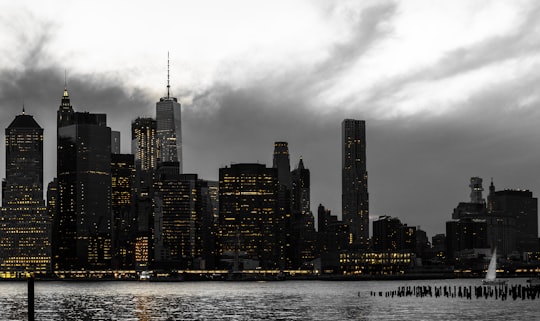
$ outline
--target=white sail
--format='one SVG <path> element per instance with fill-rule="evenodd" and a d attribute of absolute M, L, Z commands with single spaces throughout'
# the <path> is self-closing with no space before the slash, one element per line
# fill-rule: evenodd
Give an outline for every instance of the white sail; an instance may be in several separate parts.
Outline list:
<path fill-rule="evenodd" d="M 486 277 L 485 279 L 491 281 L 495 280 L 496 278 L 496 262 L 497 258 L 496 253 L 496 248 L 495 248 L 492 255 L 487 272 Z"/>

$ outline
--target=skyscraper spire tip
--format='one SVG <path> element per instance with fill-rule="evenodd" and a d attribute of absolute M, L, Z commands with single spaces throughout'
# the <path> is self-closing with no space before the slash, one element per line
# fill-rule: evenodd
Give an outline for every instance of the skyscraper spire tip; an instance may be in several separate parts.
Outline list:
<path fill-rule="evenodd" d="M 167 70 L 167 98 L 171 97 L 170 96 L 170 64 L 169 51 L 168 53 Z"/>

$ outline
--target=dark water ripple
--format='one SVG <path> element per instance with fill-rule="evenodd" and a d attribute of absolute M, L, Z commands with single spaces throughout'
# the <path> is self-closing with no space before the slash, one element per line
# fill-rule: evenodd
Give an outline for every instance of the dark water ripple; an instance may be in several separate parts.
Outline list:
<path fill-rule="evenodd" d="M 217 320 L 221 321 L 294 320 L 300 321 L 317 320 L 427 320 L 445 321 L 476 320 L 539 320 L 540 306 L 537 301 L 503 301 L 491 299 L 476 300 L 408 297 L 392 298 L 370 296 L 370 291 L 388 291 L 403 285 L 417 285 L 412 281 L 363 282 L 285 281 L 264 283 L 250 282 L 191 282 L 169 283 L 121 282 L 36 282 L 36 320 L 78 320 L 166 321 L 179 320 Z M 0 320 L 27 320 L 26 287 L 25 282 L 0 282 Z M 471 280 L 443 280 L 422 282 L 427 285 L 464 285 Z"/>

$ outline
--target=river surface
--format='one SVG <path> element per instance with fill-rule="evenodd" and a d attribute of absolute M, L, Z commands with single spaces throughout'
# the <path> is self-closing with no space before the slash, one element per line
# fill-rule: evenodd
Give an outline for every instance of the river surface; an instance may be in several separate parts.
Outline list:
<path fill-rule="evenodd" d="M 139 321 L 162 320 L 353 320 L 503 320 L 540 320 L 540 300 L 518 300 L 474 299 L 434 297 L 398 297 L 372 296 L 373 291 L 378 292 L 392 291 L 402 286 L 458 286 L 479 285 L 481 281 L 476 279 L 455 280 L 399 281 L 295 281 L 249 282 L 216 281 L 202 282 L 85 282 L 35 281 L 35 320 L 127 320 Z M 25 282 L 0 282 L 0 320 L 27 320 L 27 286 Z M 525 279 L 510 279 L 510 284 L 525 284 Z"/>

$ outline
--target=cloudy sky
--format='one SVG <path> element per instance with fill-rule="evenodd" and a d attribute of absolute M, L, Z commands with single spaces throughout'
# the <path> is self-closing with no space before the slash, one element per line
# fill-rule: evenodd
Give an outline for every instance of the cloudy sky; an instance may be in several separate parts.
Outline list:
<path fill-rule="evenodd" d="M 170 51 L 171 92 L 182 104 L 185 172 L 198 173 L 202 178 L 216 180 L 219 168 L 234 162 L 260 162 L 271 166 L 274 141 L 288 141 L 293 169 L 301 156 L 311 173 L 313 211 L 321 203 L 341 216 L 341 121 L 348 117 L 367 121 L 367 155 L 371 216 L 388 215 L 399 217 L 404 223 L 426 230 L 429 237 L 443 232 L 456 204 L 469 199 L 469 178 L 482 176 L 486 190 L 492 176 L 497 189 L 529 189 L 538 197 L 540 186 L 540 5 L 536 0 L 510 1 L 431 0 L 385 1 L 248 1 L 0 1 L 0 127 L 6 128 L 23 106 L 45 129 L 45 184 L 55 176 L 56 153 L 55 121 L 66 77 L 73 107 L 78 111 L 106 112 L 110 128 L 122 132 L 122 152 L 130 152 L 130 123 L 138 116 L 155 116 L 155 102 L 166 93 L 167 55 Z M 5 177 L 5 146 L 0 147 L 0 176 Z"/>

